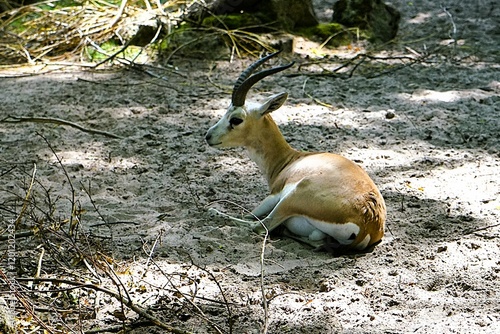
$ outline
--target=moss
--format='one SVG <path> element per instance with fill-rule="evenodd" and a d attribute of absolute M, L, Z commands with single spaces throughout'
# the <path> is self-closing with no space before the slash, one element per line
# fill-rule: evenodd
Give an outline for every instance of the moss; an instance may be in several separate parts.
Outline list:
<path fill-rule="evenodd" d="M 47 2 L 43 2 L 37 3 L 33 2 L 37 7 L 43 10 L 47 11 L 56 10 L 62 8 L 72 7 L 77 6 L 82 6 L 82 5 L 81 1 L 69 0 L 58 0 L 60 1 L 50 2 L 52 3 Z"/>
<path fill-rule="evenodd" d="M 332 35 L 334 35 L 343 32 L 346 28 L 340 24 L 336 23 L 321 23 L 323 24 L 319 24 L 313 28 L 315 32 L 319 37 L 326 38 Z"/>
<path fill-rule="evenodd" d="M 327 44 L 330 46 L 335 46 L 346 45 L 352 42 L 356 38 L 357 34 L 351 29 L 347 28 L 341 24 L 337 23 L 321 23 L 316 26 L 298 29 L 296 32 L 301 35 L 309 39 L 314 40 L 318 40 L 325 41 L 328 39 L 330 39 Z"/>
<path fill-rule="evenodd" d="M 89 60 L 94 61 L 101 61 L 109 58 L 109 54 L 113 54 L 118 51 L 124 47 L 117 41 L 112 39 L 105 42 L 100 45 L 101 49 L 107 53 L 104 54 L 94 48 L 90 46 L 86 47 L 86 54 Z M 142 48 L 137 46 L 129 45 L 123 52 L 116 55 L 127 59 L 136 59 L 143 52 Z"/>
<path fill-rule="evenodd" d="M 170 34 L 161 38 L 156 44 L 155 47 L 161 57 L 168 55 L 174 50 L 176 55 L 187 56 L 194 58 L 206 58 L 208 53 L 214 59 L 220 56 L 222 51 L 227 53 L 227 46 L 228 44 L 232 46 L 232 41 L 226 42 L 225 37 L 226 34 L 222 31 L 214 34 L 210 28 L 204 27 L 190 23 L 185 22 L 174 28 Z"/>
<path fill-rule="evenodd" d="M 259 27 L 261 30 L 262 28 L 262 20 L 255 15 L 248 13 L 243 13 L 237 14 L 214 16 L 207 17 L 202 21 L 202 25 L 206 27 L 215 27 L 227 29 L 231 30 L 238 29 L 244 29 L 247 27 Z"/>

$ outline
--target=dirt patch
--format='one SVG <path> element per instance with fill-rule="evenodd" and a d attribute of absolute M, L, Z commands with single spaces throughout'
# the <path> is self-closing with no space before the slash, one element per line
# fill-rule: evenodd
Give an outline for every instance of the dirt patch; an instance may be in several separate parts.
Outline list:
<path fill-rule="evenodd" d="M 274 238 L 265 246 L 264 288 L 268 303 L 269 333 L 500 333 L 499 273 L 500 269 L 500 156 L 499 7 L 495 1 L 468 2 L 450 1 L 446 11 L 433 1 L 392 2 L 402 13 L 400 37 L 390 55 L 432 54 L 425 61 L 395 70 L 375 60 L 357 70 L 350 79 L 319 75 L 324 68 L 333 68 L 355 54 L 349 48 L 330 52 L 331 62 L 292 70 L 262 82 L 248 97 L 258 100 L 276 92 L 289 91 L 289 101 L 274 115 L 288 141 L 297 149 L 338 152 L 364 166 L 380 188 L 388 206 L 387 236 L 372 254 L 334 258 L 286 238 Z M 64 67 L 44 69 L 45 75 L 17 75 L 35 68 L 2 69 L 0 117 L 48 117 L 69 120 L 85 127 L 114 133 L 123 139 L 87 133 L 71 127 L 44 123 L 0 123 L 0 209 L 2 229 L 19 214 L 36 164 L 36 181 L 32 188 L 33 207 L 17 230 L 33 229 L 33 224 L 49 224 L 49 214 L 68 230 L 72 201 L 78 204 L 80 244 L 69 247 L 64 233 L 56 238 L 65 248 L 43 241 L 54 237 L 41 235 L 17 240 L 16 276 L 33 277 L 42 247 L 51 255 L 41 267 L 40 277 L 60 278 L 79 272 L 78 280 L 101 281 L 104 286 L 115 287 L 102 268 L 93 274 L 81 259 L 72 258 L 75 247 L 85 246 L 85 253 L 100 249 L 134 300 L 169 325 L 196 333 L 230 332 L 259 333 L 267 316 L 262 301 L 260 274 L 262 239 L 247 228 L 208 213 L 206 205 L 224 199 L 252 210 L 266 195 L 268 190 L 257 168 L 240 149 L 219 151 L 206 146 L 203 135 L 228 106 L 231 85 L 250 59 L 236 62 L 180 59 L 174 61 L 178 70 L 163 71 L 164 81 L 133 70 L 98 72 Z M 84 290 L 80 295 L 62 294 L 40 301 L 38 314 L 45 322 L 60 322 L 84 330 L 120 324 L 120 319 L 138 320 L 137 313 L 126 310 L 124 315 L 119 303 L 105 294 Z M 289 57 L 301 65 L 311 62 L 302 55 L 317 52 L 300 43 L 297 54 Z M 79 314 L 62 315 L 62 310 L 76 304 L 80 303 L 80 322 L 70 320 Z M 227 202 L 217 205 L 226 212 L 238 216 L 243 210 Z M 52 284 L 22 285 L 27 295 L 33 289 L 52 289 Z M 22 312 L 23 327 L 35 322 Z M 322 1 L 320 19 L 331 7 Z M 161 331 L 147 326 L 148 334 Z M 143 327 L 129 332 L 145 332 Z"/>

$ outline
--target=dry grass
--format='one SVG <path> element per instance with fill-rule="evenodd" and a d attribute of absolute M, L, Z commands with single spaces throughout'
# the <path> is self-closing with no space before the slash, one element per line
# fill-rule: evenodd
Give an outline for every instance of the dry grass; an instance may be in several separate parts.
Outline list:
<path fill-rule="evenodd" d="M 33 63 L 40 61 L 59 61 L 63 60 L 82 61 L 95 60 L 91 54 L 96 51 L 101 54 L 99 60 L 110 55 L 117 50 L 123 53 L 137 32 L 132 27 L 148 21 L 153 23 L 156 32 L 146 45 L 156 44 L 154 49 L 166 49 L 171 52 L 166 59 L 187 46 L 198 44 L 207 39 L 221 38 L 233 53 L 250 53 L 257 48 L 271 49 L 258 35 L 245 31 L 245 28 L 235 30 L 213 27 L 195 26 L 179 29 L 191 7 L 197 2 L 193 0 L 169 1 L 163 5 L 158 2 L 152 4 L 145 0 L 123 0 L 113 3 L 102 0 L 93 0 L 89 1 L 75 0 L 70 3 L 47 1 L 10 10 L 0 14 L 0 29 L 3 33 L 0 38 L 0 64 Z M 101 45 L 110 40 L 116 49 L 103 49 Z"/>

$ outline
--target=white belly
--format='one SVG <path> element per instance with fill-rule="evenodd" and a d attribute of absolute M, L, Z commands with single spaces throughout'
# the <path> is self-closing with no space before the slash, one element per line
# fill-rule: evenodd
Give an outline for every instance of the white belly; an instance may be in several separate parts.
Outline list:
<path fill-rule="evenodd" d="M 360 230 L 356 224 L 352 223 L 338 224 L 328 223 L 301 216 L 295 216 L 297 217 L 292 217 L 285 221 L 285 225 L 290 232 L 299 236 L 307 237 L 312 241 L 316 241 L 324 239 L 328 234 L 343 245 L 348 245 L 352 243 Z"/>

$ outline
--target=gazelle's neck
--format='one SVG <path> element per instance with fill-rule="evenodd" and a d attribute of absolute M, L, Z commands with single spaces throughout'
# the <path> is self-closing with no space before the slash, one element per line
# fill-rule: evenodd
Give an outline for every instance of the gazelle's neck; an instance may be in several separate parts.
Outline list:
<path fill-rule="evenodd" d="M 300 156 L 299 152 L 295 150 L 288 144 L 270 115 L 265 115 L 262 121 L 262 129 L 259 130 L 259 136 L 250 139 L 246 146 L 250 157 L 257 165 L 266 178 L 269 186 L 271 186 L 278 175 L 289 163 L 295 160 Z"/>

